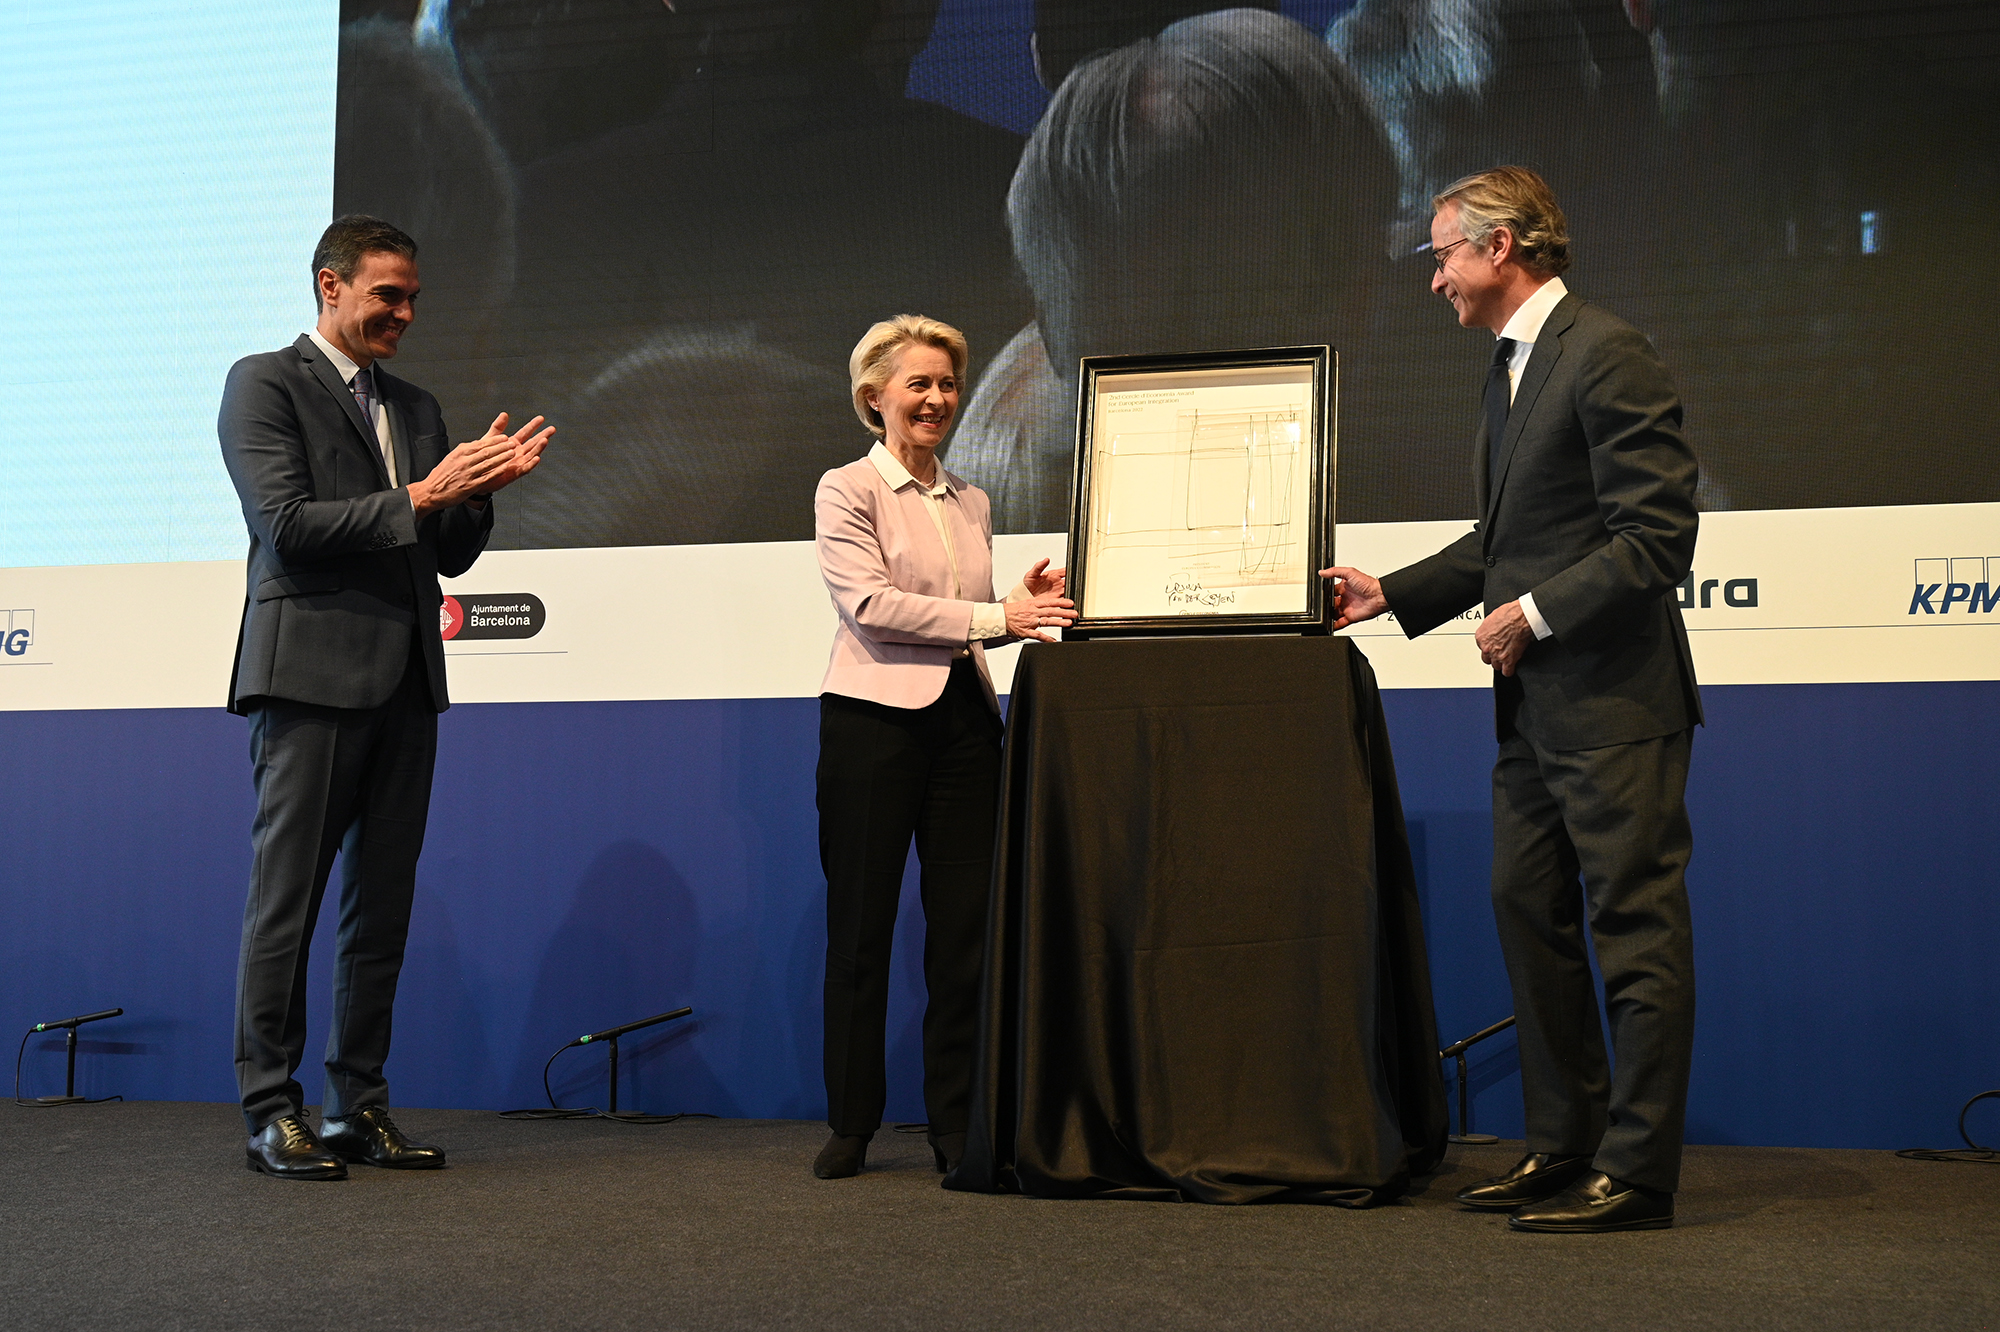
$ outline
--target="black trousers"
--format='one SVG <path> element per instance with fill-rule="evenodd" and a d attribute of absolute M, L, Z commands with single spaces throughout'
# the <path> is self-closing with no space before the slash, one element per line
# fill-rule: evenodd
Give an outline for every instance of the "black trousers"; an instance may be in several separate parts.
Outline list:
<path fill-rule="evenodd" d="M 1685 802 L 1691 730 L 1654 739 L 1584 751 L 1551 751 L 1518 734 L 1502 742 L 1494 773 L 1494 909 L 1517 1015 L 1528 1152 L 1594 1155 L 1595 1168 L 1623 1181 L 1670 1192 L 1678 1187 L 1695 1014 L 1692 932 L 1684 875 L 1693 846 Z M 1602 974 L 1611 1047 L 1609 1062 L 1587 952 L 1586 930 Z"/>
<path fill-rule="evenodd" d="M 237 990 L 235 1065 L 245 1120 L 251 1133 L 303 1108 L 303 1091 L 295 1076 L 305 1048 L 307 954 L 336 851 L 342 866 L 332 1020 L 326 1051 L 325 1115 L 330 1117 L 388 1103 L 384 1066 L 390 1047 L 392 1009 L 404 953 L 417 863 L 424 838 L 436 748 L 437 717 L 421 659 L 415 654 L 396 693 L 380 707 L 355 711 L 266 698 L 248 711 L 257 808 L 252 834 L 252 868 L 242 933 Z"/>
<path fill-rule="evenodd" d="M 932 1135 L 963 1132 L 967 1127 L 983 940 L 996 830 L 1002 729 L 970 660 L 955 662 L 943 696 L 923 709 L 899 709 L 831 694 L 823 695 L 817 786 L 821 856 L 827 882 L 828 937 L 824 997 L 824 1066 L 830 1128 L 840 1135 L 867 1135 L 879 1128 L 886 1096 L 885 1029 L 892 937 L 906 861 L 913 836 L 920 862 L 926 933 L 924 964 L 928 1001 L 923 1022 L 924 1094 Z"/>

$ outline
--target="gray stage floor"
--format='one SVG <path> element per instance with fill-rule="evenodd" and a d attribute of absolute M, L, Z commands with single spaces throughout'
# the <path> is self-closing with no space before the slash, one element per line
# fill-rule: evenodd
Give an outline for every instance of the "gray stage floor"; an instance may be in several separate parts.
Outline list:
<path fill-rule="evenodd" d="M 853 1181 L 817 1182 L 807 1168 L 826 1130 L 810 1123 L 694 1120 L 645 1129 L 594 1122 L 512 1123 L 482 1112 L 399 1110 L 404 1127 L 451 1150 L 452 1169 L 424 1174 L 357 1169 L 344 1184 L 279 1183 L 243 1169 L 239 1121 L 230 1105 L 143 1103 L 51 1110 L 0 1109 L 0 1325 L 8 1328 L 287 1329 L 1017 1328 L 1842 1329 L 2000 1327 L 2000 1169 L 1917 1163 L 1876 1152 L 1694 1148 L 1674 1231 L 1591 1237 L 1527 1236 L 1449 1203 L 1455 1187 L 1510 1164 L 1519 1145 L 1454 1149 L 1444 1170 L 1406 1203 L 1373 1211 L 1028 1200 L 942 1192 L 920 1138 L 879 1135 L 871 1170 Z"/>

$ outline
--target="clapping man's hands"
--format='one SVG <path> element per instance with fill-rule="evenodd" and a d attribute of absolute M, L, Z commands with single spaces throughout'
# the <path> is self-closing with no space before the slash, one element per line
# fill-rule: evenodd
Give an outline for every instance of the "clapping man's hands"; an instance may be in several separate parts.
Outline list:
<path fill-rule="evenodd" d="M 466 502 L 476 503 L 534 470 L 555 427 L 540 428 L 545 418 L 538 415 L 512 434 L 507 433 L 508 414 L 502 411 L 480 439 L 457 445 L 424 479 L 410 483 L 409 490 L 417 518 Z"/>

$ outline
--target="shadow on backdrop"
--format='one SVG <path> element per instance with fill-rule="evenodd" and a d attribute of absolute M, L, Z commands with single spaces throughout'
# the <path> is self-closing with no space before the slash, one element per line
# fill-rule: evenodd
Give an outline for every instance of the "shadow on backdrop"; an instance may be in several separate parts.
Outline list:
<path fill-rule="evenodd" d="M 454 878 L 455 862 L 421 869 L 396 1004 L 395 1054 L 388 1070 L 398 1105 L 444 1106 L 460 1104 L 467 1088 L 504 1086 L 504 1072 L 495 1057 L 489 1034 L 491 1015 L 483 1012 L 469 978 L 451 903 L 477 900 L 439 889 L 439 881 Z"/>
<path fill-rule="evenodd" d="M 541 1076 L 542 1064 L 556 1049 L 577 1036 L 691 1003 L 696 1015 L 620 1048 L 620 1108 L 660 1114 L 694 1110 L 732 1117 L 744 1113 L 714 1075 L 695 1041 L 704 1012 L 701 997 L 693 992 L 701 925 L 692 892 L 666 856 L 648 843 L 631 838 L 612 843 L 596 855 L 580 879 L 568 913 L 550 939 L 531 997 L 510 1089 L 510 1104 L 526 1107 L 546 1104 Z M 550 1079 L 562 1104 L 605 1104 L 605 1054 L 587 1047 L 558 1059 Z"/>

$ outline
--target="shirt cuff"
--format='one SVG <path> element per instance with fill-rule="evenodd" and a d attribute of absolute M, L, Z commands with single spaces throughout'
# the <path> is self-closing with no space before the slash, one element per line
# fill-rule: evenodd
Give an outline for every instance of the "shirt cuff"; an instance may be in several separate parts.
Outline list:
<path fill-rule="evenodd" d="M 1003 637 L 1008 634 L 1004 607 L 998 603 L 974 603 L 968 641 L 973 642 Z"/>
<path fill-rule="evenodd" d="M 1522 594 L 1518 603 L 1537 640 L 1545 640 L 1553 636 L 1553 631 L 1537 609 L 1531 592 Z"/>

